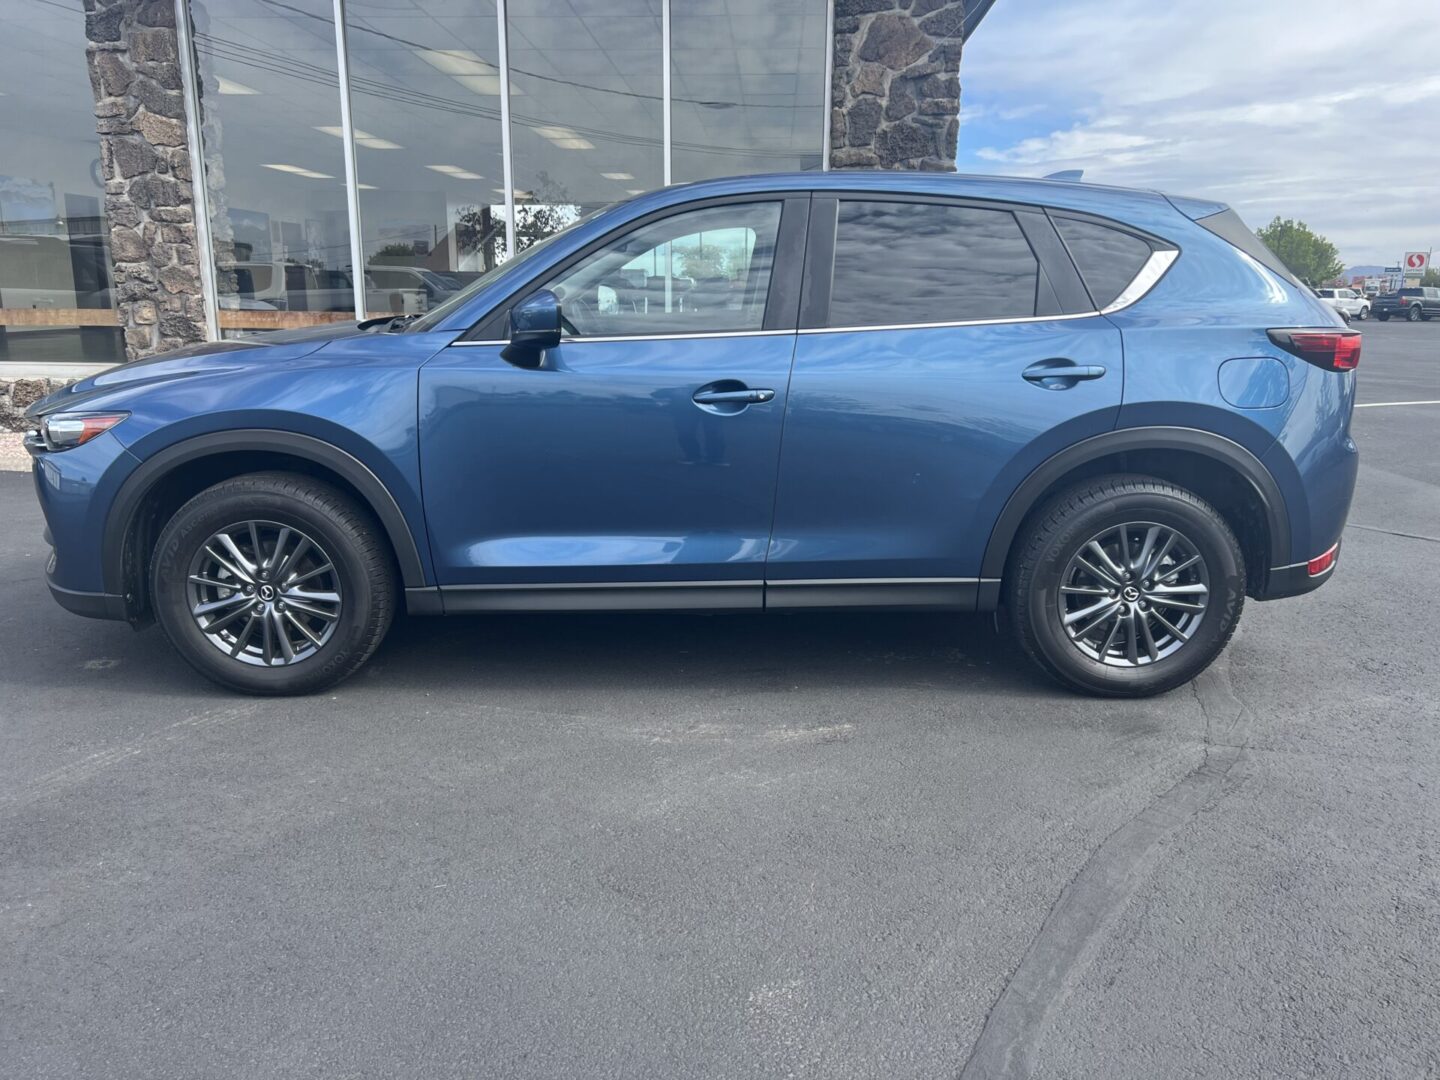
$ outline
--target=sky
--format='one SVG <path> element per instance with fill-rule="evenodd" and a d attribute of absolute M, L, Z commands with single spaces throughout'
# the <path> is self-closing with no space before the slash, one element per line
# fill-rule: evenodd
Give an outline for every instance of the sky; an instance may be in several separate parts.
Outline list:
<path fill-rule="evenodd" d="M 964 49 L 958 161 L 960 172 L 1037 176 L 1063 169 L 1083 168 L 1085 181 L 1152 188 L 1226 202 L 1255 228 L 1278 216 L 1299 218 L 1337 244 L 1346 265 L 1394 263 L 1403 251 L 1440 248 L 1440 17 L 1415 17 L 1440 0 L 1388 6 L 1330 0 L 998 0 Z"/>

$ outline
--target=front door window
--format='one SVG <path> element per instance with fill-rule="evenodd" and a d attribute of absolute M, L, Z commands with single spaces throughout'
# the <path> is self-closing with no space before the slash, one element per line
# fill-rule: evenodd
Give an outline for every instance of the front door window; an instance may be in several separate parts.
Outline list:
<path fill-rule="evenodd" d="M 563 327 L 571 338 L 649 335 L 679 335 L 762 330 L 781 212 L 779 202 L 753 202 L 694 210 L 646 225 L 610 243 L 559 275 L 547 285 L 560 298 Z"/>

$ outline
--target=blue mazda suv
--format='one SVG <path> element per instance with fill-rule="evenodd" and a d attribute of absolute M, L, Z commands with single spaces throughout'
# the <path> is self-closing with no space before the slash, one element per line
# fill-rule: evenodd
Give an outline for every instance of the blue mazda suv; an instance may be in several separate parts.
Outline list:
<path fill-rule="evenodd" d="M 1285 269 L 1228 208 L 1213 202 L 1075 183 L 930 174 L 829 172 L 727 179 L 666 188 L 602 210 L 493 269 L 432 312 L 201 345 L 104 371 L 36 403 L 28 442 L 52 548 L 48 588 L 73 613 L 159 626 L 181 657 L 217 683 L 261 695 L 315 691 L 354 673 L 378 647 L 397 612 L 764 611 L 876 608 L 999 613 L 1020 647 L 1063 685 L 1104 696 L 1153 695 L 1196 677 L 1228 643 L 1247 597 L 1264 601 L 1314 590 L 1333 572 L 1358 466 L 1349 428 L 1361 339 Z"/>

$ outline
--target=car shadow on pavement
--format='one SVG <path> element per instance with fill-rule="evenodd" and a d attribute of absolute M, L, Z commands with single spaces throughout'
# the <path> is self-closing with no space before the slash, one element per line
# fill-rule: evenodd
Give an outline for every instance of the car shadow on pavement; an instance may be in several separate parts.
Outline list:
<path fill-rule="evenodd" d="M 663 690 L 691 693 L 848 687 L 932 687 L 1055 690 L 1017 655 L 1009 640 L 997 634 L 989 615 L 831 613 L 684 615 L 518 615 L 400 620 L 361 678 L 437 689 L 470 685 L 496 691 L 551 685 L 598 690 Z"/>

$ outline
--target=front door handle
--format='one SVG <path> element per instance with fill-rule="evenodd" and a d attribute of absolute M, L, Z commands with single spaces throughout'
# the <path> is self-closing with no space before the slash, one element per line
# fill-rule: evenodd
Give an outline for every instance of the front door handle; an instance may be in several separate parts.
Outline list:
<path fill-rule="evenodd" d="M 1107 371 L 1106 367 L 1099 365 L 1078 365 L 1068 359 L 1054 358 L 1038 362 L 1026 368 L 1022 373 L 1022 377 L 1033 384 L 1052 390 L 1068 389 L 1081 381 L 1097 379 L 1104 376 Z"/>
<path fill-rule="evenodd" d="M 744 405 L 769 402 L 775 397 L 774 389 L 754 389 L 746 388 L 735 390 L 719 390 L 703 389 L 696 391 L 692 398 L 696 404 L 707 405 Z"/>

